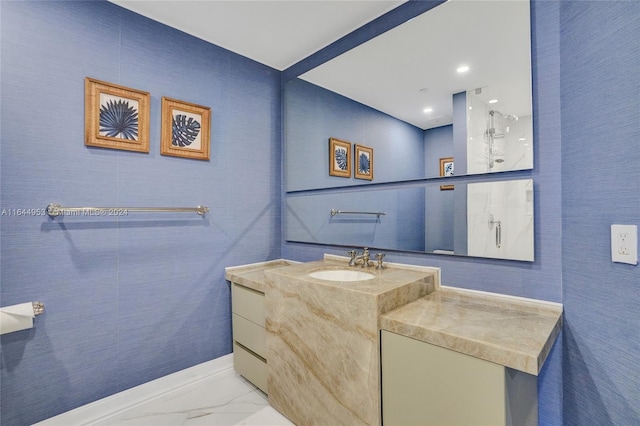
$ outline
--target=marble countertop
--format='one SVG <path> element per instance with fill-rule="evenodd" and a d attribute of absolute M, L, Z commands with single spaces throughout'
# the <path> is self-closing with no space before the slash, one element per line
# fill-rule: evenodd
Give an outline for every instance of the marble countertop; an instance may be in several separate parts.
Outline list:
<path fill-rule="evenodd" d="M 562 326 L 562 308 L 561 304 L 439 286 L 439 270 L 435 268 L 417 267 L 410 265 L 390 264 L 383 272 L 371 268 L 366 271 L 376 275 L 376 279 L 356 282 L 322 282 L 328 286 L 350 287 L 352 291 L 381 295 L 397 285 L 397 279 L 406 282 L 424 277 L 425 271 L 431 270 L 436 280 L 430 282 L 428 294 L 406 304 L 382 303 L 388 307 L 380 310 L 379 328 L 535 375 L 539 373 Z M 306 279 L 316 283 L 322 281 L 305 276 L 308 272 L 317 269 L 346 268 L 345 258 L 326 254 L 324 260 L 303 263 L 282 259 L 240 266 L 225 268 L 225 279 L 264 293 L 268 287 L 265 271 L 292 265 L 298 265 L 277 271 L 279 275 Z"/>
<path fill-rule="evenodd" d="M 370 294 L 376 296 L 381 295 L 387 292 L 414 282 L 428 286 L 426 293 L 433 291 L 436 286 L 434 271 L 428 270 L 412 270 L 389 267 L 379 270 L 374 267 L 364 268 L 347 266 L 346 260 L 326 258 L 322 260 L 297 264 L 274 272 L 294 279 L 317 284 Z M 326 270 L 345 270 L 362 271 L 374 275 L 373 279 L 354 281 L 331 281 L 309 277 L 309 273 Z"/>
<path fill-rule="evenodd" d="M 271 261 L 256 263 L 225 268 L 225 279 L 261 292 L 265 292 L 266 286 L 266 282 L 265 271 L 272 269 L 301 263 L 284 259 L 277 259 Z"/>
<path fill-rule="evenodd" d="M 505 366 L 534 375 L 538 375 L 562 326 L 562 307 L 558 304 L 464 290 L 447 287 L 442 287 L 436 291 L 381 316 L 379 328 Z"/>

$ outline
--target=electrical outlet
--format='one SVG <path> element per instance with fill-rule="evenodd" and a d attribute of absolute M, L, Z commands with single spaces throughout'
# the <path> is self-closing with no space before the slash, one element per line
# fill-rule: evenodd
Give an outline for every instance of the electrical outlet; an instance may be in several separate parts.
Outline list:
<path fill-rule="evenodd" d="M 629 251 L 628 242 L 629 234 L 626 232 L 619 232 L 617 235 L 617 242 L 618 254 L 627 256 L 629 255 Z"/>
<path fill-rule="evenodd" d="M 611 248 L 612 262 L 632 264 L 637 266 L 638 262 L 637 249 L 638 245 L 637 232 L 637 225 L 619 225 L 615 224 L 611 226 Z"/>

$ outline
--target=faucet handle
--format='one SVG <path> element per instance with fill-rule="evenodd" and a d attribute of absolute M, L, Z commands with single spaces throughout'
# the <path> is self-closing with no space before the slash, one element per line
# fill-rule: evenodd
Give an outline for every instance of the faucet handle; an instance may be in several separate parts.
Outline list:
<path fill-rule="evenodd" d="M 385 256 L 386 255 L 382 253 L 378 253 L 376 254 L 377 264 L 376 269 L 384 269 L 383 263 L 383 259 Z"/>
<path fill-rule="evenodd" d="M 370 259 L 370 255 L 368 247 L 364 247 L 362 255 L 363 262 L 362 267 L 365 268 L 369 267 L 371 266 Z"/>
<path fill-rule="evenodd" d="M 350 266 L 354 266 L 355 264 L 355 260 L 357 253 L 357 251 L 355 250 L 350 250 L 346 253 L 350 255 L 349 267 Z"/>

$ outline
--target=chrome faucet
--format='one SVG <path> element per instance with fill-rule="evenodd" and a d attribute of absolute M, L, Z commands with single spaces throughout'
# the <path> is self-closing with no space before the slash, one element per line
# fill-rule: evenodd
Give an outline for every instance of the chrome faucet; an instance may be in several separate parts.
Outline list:
<path fill-rule="evenodd" d="M 371 267 L 370 260 L 370 255 L 369 251 L 367 247 L 365 247 L 363 253 L 359 254 L 354 250 L 349 251 L 348 254 L 350 254 L 351 258 L 349 262 L 349 266 L 356 266 L 361 259 L 362 263 L 361 267 Z"/>

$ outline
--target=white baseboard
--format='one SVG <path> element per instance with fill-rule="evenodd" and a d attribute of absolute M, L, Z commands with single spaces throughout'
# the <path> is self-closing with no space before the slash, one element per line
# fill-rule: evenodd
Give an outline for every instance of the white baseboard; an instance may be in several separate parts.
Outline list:
<path fill-rule="evenodd" d="M 193 385 L 212 376 L 225 372 L 233 368 L 233 353 L 223 356 L 134 387 L 77 408 L 35 424 L 34 426 L 83 426 L 90 425 L 117 415 L 136 406 L 164 396 Z"/>

